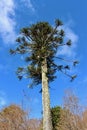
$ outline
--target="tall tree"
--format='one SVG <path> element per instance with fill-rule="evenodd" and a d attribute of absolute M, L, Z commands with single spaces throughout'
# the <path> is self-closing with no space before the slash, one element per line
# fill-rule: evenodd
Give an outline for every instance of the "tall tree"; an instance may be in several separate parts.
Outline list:
<path fill-rule="evenodd" d="M 49 82 L 53 82 L 56 77 L 55 74 L 57 70 L 60 71 L 70 77 L 72 81 L 76 76 L 77 75 L 72 76 L 67 73 L 68 72 L 66 71 L 70 69 L 69 65 L 57 65 L 55 62 L 55 58 L 60 59 L 58 60 L 63 60 L 65 59 L 56 56 L 56 52 L 57 53 L 59 48 L 63 46 L 71 46 L 71 40 L 68 40 L 65 44 L 64 41 L 65 41 L 64 38 L 65 35 L 64 30 L 60 29 L 60 25 L 61 27 L 63 25 L 61 21 L 60 20 L 56 20 L 55 22 L 55 26 L 53 27 L 47 22 L 39 22 L 35 24 L 33 24 L 29 27 L 28 27 L 21 29 L 20 34 L 16 41 L 18 44 L 18 45 L 15 50 L 10 49 L 11 54 L 21 54 L 25 56 L 25 61 L 29 64 L 25 67 L 19 67 L 17 71 L 18 78 L 21 80 L 24 77 L 31 78 L 32 82 L 31 87 L 34 85 L 37 85 L 42 83 L 42 90 L 41 88 L 42 94 L 43 113 L 43 130 L 52 130 L 52 124 L 50 110 L 50 105 L 49 86 Z M 73 64 L 76 65 L 77 61 L 73 61 Z"/>

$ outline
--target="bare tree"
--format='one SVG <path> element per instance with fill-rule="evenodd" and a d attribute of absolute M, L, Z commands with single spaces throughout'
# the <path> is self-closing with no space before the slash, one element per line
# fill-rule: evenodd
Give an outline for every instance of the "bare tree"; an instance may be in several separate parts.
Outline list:
<path fill-rule="evenodd" d="M 0 113 L 0 129 L 3 130 L 29 130 L 27 129 L 26 128 L 25 118 L 26 116 L 26 112 L 23 111 L 20 106 L 16 105 L 11 105 L 3 109 Z"/>
<path fill-rule="evenodd" d="M 64 129 L 71 130 L 82 130 L 83 129 L 82 120 L 82 112 L 83 114 L 82 108 L 79 103 L 79 99 L 77 95 L 75 94 L 73 90 L 68 89 L 67 91 L 66 89 L 65 95 L 63 99 L 63 109 L 61 113 L 61 116 L 58 127 L 59 128 L 62 130 L 66 130 Z"/>

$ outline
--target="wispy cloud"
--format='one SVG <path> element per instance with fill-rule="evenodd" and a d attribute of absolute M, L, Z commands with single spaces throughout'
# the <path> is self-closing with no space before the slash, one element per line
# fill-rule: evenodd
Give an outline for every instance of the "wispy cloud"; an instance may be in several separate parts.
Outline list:
<path fill-rule="evenodd" d="M 26 6 L 34 12 L 35 12 L 35 9 L 31 1 L 32 0 L 21 0 L 25 5 Z"/>
<path fill-rule="evenodd" d="M 4 98 L 2 97 L 0 97 L 0 107 L 1 107 L 7 104 L 6 103 L 6 102 Z"/>
<path fill-rule="evenodd" d="M 0 91 L 0 109 L 6 105 L 7 104 L 6 97 L 5 93 L 2 91 Z"/>
<path fill-rule="evenodd" d="M 67 24 L 63 26 L 63 28 L 65 32 L 65 38 L 66 40 L 71 39 L 72 43 L 72 46 L 71 47 L 65 46 L 60 49 L 58 53 L 60 55 L 67 55 L 69 57 L 73 56 L 73 58 L 76 54 L 75 50 L 77 46 L 78 39 L 78 35 L 71 29 L 71 26 L 73 25 Z"/>
<path fill-rule="evenodd" d="M 13 43 L 16 36 L 15 29 L 16 22 L 15 22 L 14 18 L 15 14 L 14 10 L 15 8 L 14 1 L 12 0 L 7 0 L 9 1 L 5 0 L 0 0 L 0 33 L 3 39 L 4 43 Z"/>

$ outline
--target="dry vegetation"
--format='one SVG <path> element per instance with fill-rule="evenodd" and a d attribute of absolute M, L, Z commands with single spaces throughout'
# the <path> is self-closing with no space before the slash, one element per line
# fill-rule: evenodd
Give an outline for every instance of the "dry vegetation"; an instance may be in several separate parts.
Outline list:
<path fill-rule="evenodd" d="M 53 130 L 87 130 L 87 108 L 82 109 L 84 108 L 79 104 L 79 100 L 77 96 L 72 92 L 70 91 L 68 91 L 65 93 L 63 107 L 59 107 L 61 108 L 59 112 L 61 113 L 59 115 L 58 113 L 58 118 L 60 119 L 56 120 L 55 127 Z M 22 109 L 20 106 L 16 105 L 10 105 L 10 106 L 3 108 L 0 112 L 0 130 L 42 130 L 42 121 L 37 119 L 30 119 L 27 117 L 29 117 L 27 112 L 23 110 Z M 54 118 L 56 117 L 51 117 Z"/>
<path fill-rule="evenodd" d="M 3 109 L 0 113 L 0 130 L 41 130 L 39 129 L 40 125 L 40 120 L 31 119 L 33 120 L 31 120 L 26 117 L 28 117 L 26 112 L 23 111 L 20 106 L 15 105 L 11 105 Z"/>

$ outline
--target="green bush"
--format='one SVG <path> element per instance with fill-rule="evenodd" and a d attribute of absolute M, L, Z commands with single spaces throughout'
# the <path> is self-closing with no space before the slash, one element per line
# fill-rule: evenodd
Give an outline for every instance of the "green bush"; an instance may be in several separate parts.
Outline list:
<path fill-rule="evenodd" d="M 52 108 L 51 107 L 51 112 L 52 120 L 53 130 L 57 130 L 57 128 L 56 128 L 60 120 L 61 112 L 62 108 L 60 106 L 56 106 Z"/>

